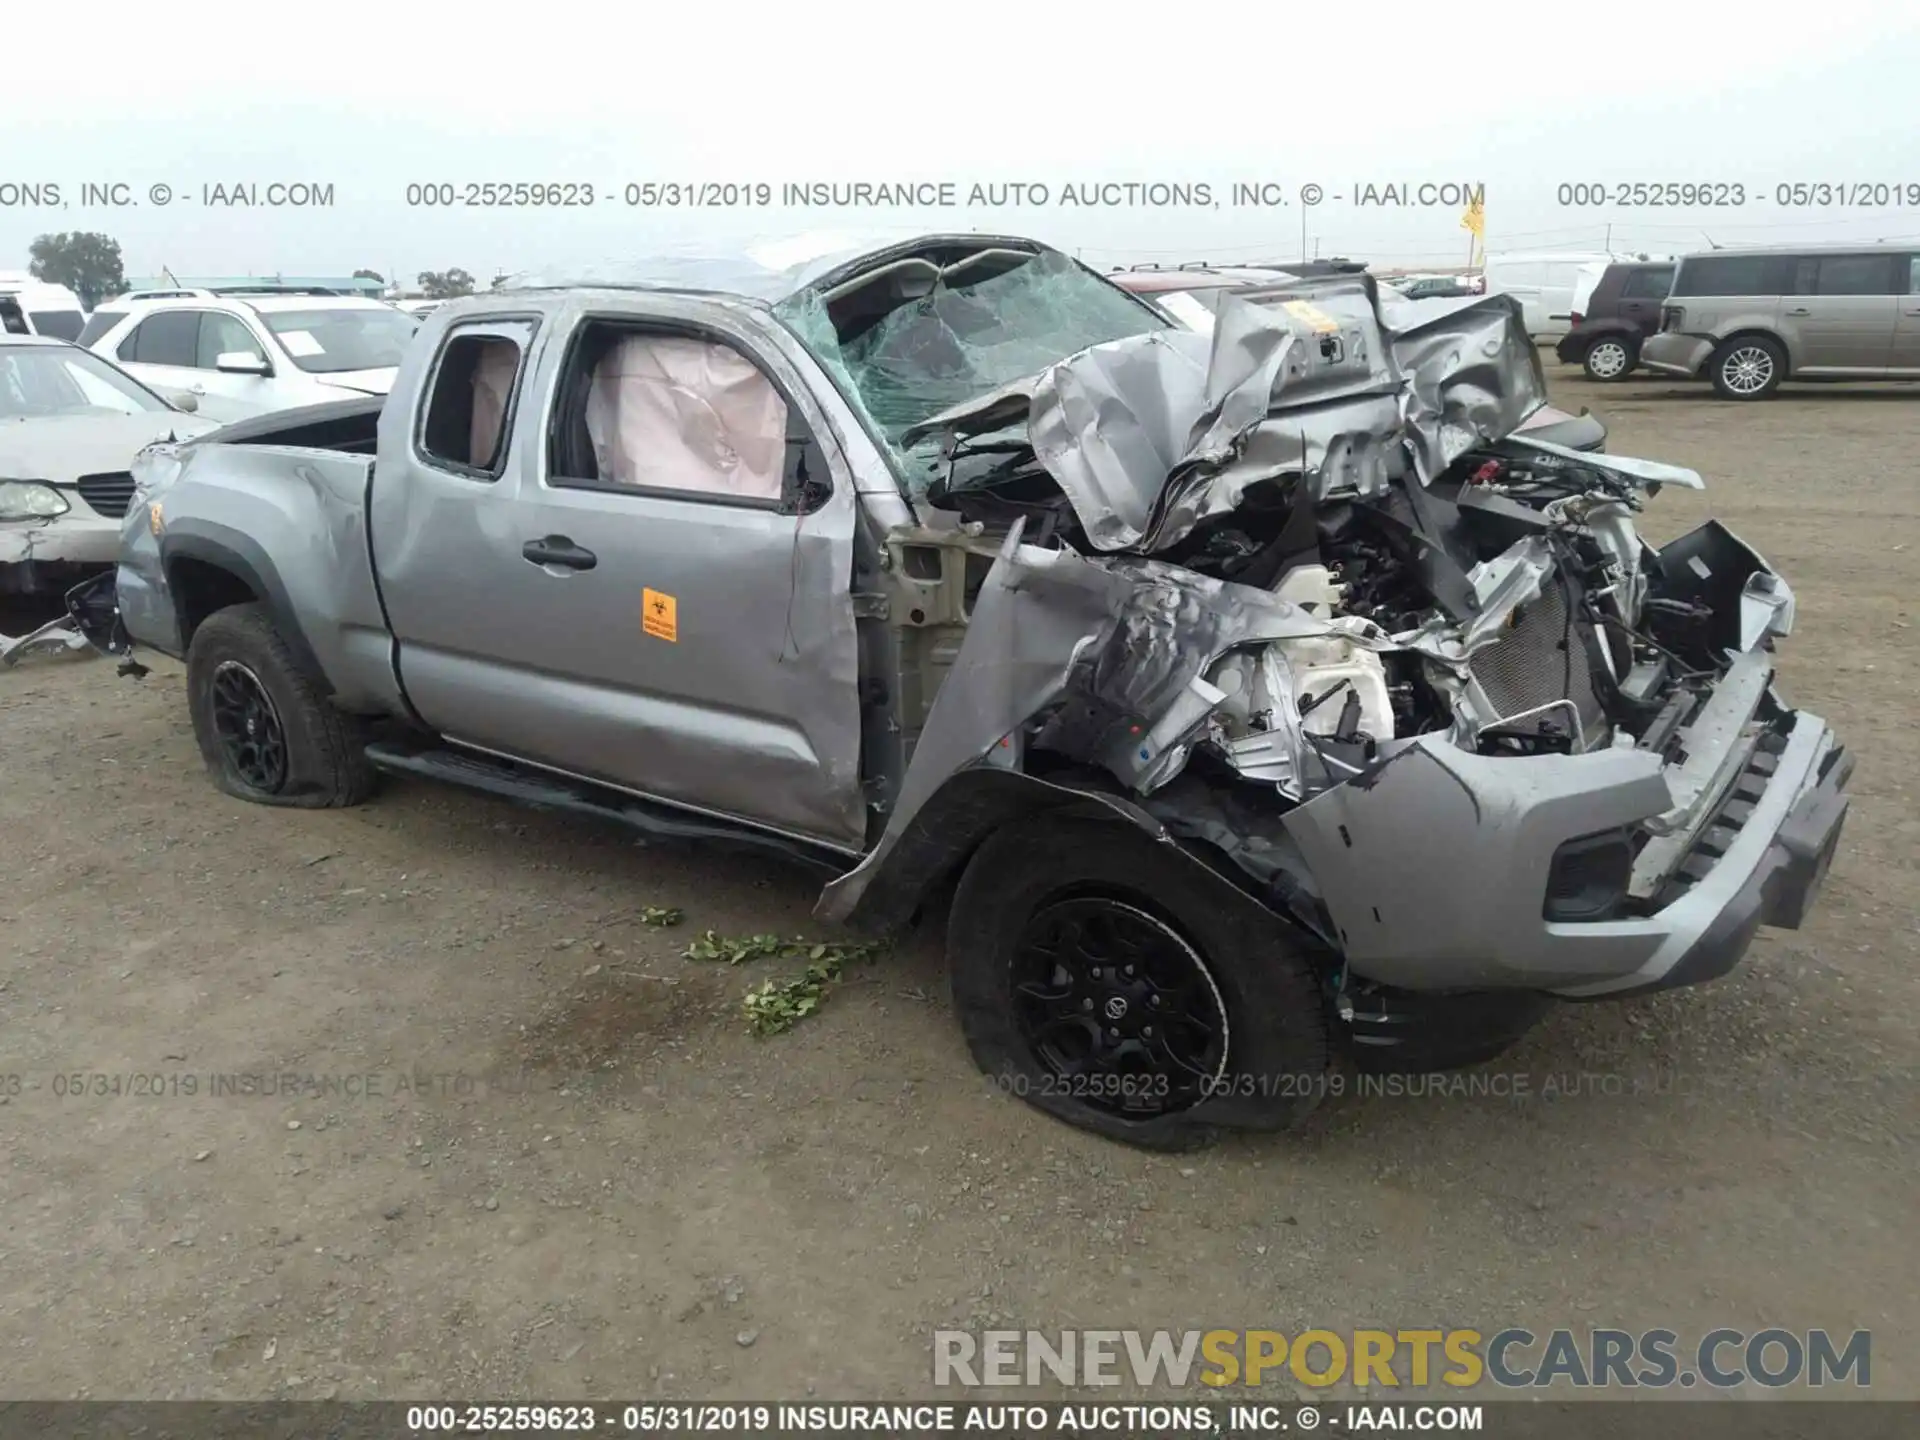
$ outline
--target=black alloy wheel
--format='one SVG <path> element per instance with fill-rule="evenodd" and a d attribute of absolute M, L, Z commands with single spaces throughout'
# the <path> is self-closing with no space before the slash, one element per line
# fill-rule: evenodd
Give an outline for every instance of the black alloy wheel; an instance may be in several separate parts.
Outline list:
<path fill-rule="evenodd" d="M 1325 954 L 1198 859 L 1127 823 L 1042 812 L 999 825 L 975 850 L 954 893 L 947 926 L 948 961 L 957 1018 L 976 1064 L 1000 1092 L 1076 1127 L 1144 1148 L 1183 1152 L 1210 1143 L 1224 1129 L 1280 1131 L 1302 1122 L 1328 1093 L 1333 1017 L 1321 982 Z"/>
<path fill-rule="evenodd" d="M 278 794 L 288 779 L 288 754 L 285 729 L 269 694 L 256 673 L 238 660 L 224 660 L 215 668 L 211 685 L 211 715 L 225 761 L 247 787 L 264 795 Z"/>
<path fill-rule="evenodd" d="M 194 628 L 187 655 L 187 701 L 194 734 L 211 779 L 223 792 L 252 803 L 303 808 L 322 808 L 358 804 L 372 793 L 377 777 L 364 748 L 371 733 L 366 719 L 334 706 L 311 658 L 288 643 L 265 604 L 252 602 L 219 609 Z"/>
<path fill-rule="evenodd" d="M 1218 1088 L 1227 1070 L 1230 1034 L 1224 997 L 1196 949 L 1168 923 L 1131 901 L 1099 894 L 1053 900 L 1032 912 L 1014 952 L 1009 975 L 1016 1031 L 1064 1092 L 1105 1113 L 1143 1119 L 1192 1107 Z"/>

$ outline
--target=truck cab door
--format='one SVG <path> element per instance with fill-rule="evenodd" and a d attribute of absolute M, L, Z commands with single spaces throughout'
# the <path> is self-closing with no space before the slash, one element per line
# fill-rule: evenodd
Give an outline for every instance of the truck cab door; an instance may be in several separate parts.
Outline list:
<path fill-rule="evenodd" d="M 400 680 L 419 716 L 452 742 L 853 853 L 865 844 L 856 641 L 850 584 L 856 495 L 807 378 L 812 363 L 720 306 L 660 296 L 657 314 L 532 316 L 452 326 L 431 363 L 417 417 L 394 405 L 384 414 L 370 519 L 376 566 L 396 640 Z"/>

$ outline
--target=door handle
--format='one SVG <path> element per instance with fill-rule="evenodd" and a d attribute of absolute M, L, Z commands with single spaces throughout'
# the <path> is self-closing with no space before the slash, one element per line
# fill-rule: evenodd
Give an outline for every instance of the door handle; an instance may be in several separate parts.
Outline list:
<path fill-rule="evenodd" d="M 1789 309 L 1786 313 L 1793 316 L 1806 316 L 1811 314 L 1810 309 L 1797 307 Z"/>
<path fill-rule="evenodd" d="M 197 396 L 204 396 L 206 393 L 206 388 L 204 384 L 196 383 L 189 386 L 189 392 Z"/>
<path fill-rule="evenodd" d="M 565 536 L 552 535 L 525 542 L 522 549 L 523 559 L 541 566 L 555 566 L 582 571 L 594 569 L 598 561 L 594 553 L 577 545 Z"/>

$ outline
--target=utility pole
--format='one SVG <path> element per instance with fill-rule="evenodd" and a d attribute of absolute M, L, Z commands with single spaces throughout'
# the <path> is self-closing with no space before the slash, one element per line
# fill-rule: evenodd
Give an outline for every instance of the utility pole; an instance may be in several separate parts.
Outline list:
<path fill-rule="evenodd" d="M 1301 246 L 1300 257 L 1303 263 L 1307 260 L 1307 217 L 1308 207 L 1303 205 L 1301 211 Z"/>
<path fill-rule="evenodd" d="M 1611 237 L 1612 225 L 1610 221 L 1606 227 L 1603 249 L 1606 253 L 1611 254 Z"/>

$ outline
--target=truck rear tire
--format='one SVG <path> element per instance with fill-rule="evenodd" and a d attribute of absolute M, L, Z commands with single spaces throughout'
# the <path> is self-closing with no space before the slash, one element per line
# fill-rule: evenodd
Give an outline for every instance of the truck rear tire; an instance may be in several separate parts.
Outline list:
<path fill-rule="evenodd" d="M 1190 1151 L 1212 1142 L 1221 1127 L 1282 1131 L 1302 1121 L 1327 1093 L 1331 1061 L 1328 1012 L 1315 972 L 1293 936 L 1248 905 L 1223 904 L 1220 891 L 1183 859 L 1129 826 L 1043 817 L 1003 829 L 983 843 L 960 879 L 949 922 L 948 955 L 956 1010 L 975 1062 L 1002 1090 L 1069 1124 L 1148 1149 Z"/>
<path fill-rule="evenodd" d="M 336 709 L 326 698 L 280 634 L 264 604 L 248 603 L 221 609 L 202 622 L 193 635 L 187 658 L 187 691 L 193 729 L 211 778 L 223 792 L 255 803 L 306 808 L 344 807 L 360 803 L 373 792 L 377 775 L 365 754 L 365 722 Z"/>

